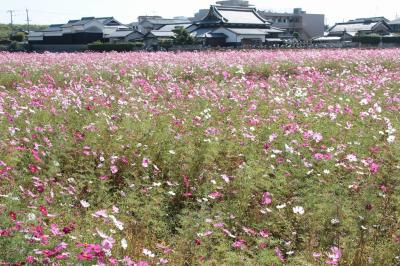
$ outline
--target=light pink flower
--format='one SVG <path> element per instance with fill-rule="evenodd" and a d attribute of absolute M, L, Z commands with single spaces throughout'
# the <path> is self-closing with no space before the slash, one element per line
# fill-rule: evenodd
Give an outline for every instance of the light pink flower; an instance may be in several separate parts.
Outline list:
<path fill-rule="evenodd" d="M 327 264 L 332 265 L 338 265 L 340 261 L 340 259 L 342 255 L 341 251 L 338 247 L 334 246 L 335 247 L 331 247 L 330 252 L 328 254 L 328 259 L 326 261 Z"/>
<path fill-rule="evenodd" d="M 208 195 L 209 198 L 213 199 L 217 199 L 223 197 L 223 194 L 217 191 L 215 192 L 213 192 Z"/>
<path fill-rule="evenodd" d="M 110 169 L 112 173 L 112 174 L 116 174 L 118 171 L 119 170 L 117 166 L 113 165 L 110 167 Z"/>
<path fill-rule="evenodd" d="M 272 202 L 271 196 L 269 192 L 264 192 L 263 195 L 261 204 L 264 205 L 270 205 Z"/>
<path fill-rule="evenodd" d="M 236 240 L 232 245 L 233 248 L 239 248 L 237 249 L 245 247 L 246 241 L 244 240 L 238 239 L 240 240 Z"/>
<path fill-rule="evenodd" d="M 150 161 L 148 158 L 143 158 L 142 163 L 142 165 L 144 168 L 148 168 Z"/>
<path fill-rule="evenodd" d="M 268 238 L 270 234 L 271 233 L 267 230 L 265 229 L 259 232 L 259 233 L 261 237 Z"/>

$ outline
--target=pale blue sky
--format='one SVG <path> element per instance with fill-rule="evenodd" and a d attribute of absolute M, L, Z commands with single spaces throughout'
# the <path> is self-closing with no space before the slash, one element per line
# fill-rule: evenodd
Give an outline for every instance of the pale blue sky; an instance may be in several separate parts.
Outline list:
<path fill-rule="evenodd" d="M 30 13 L 30 18 L 33 24 L 48 24 L 63 23 L 70 19 L 75 19 L 85 16 L 113 16 L 123 23 L 129 23 L 135 21 L 138 15 L 160 15 L 164 17 L 185 16 L 193 16 L 194 13 L 201 8 L 208 8 L 210 4 L 216 3 L 214 0 L 65 0 L 61 1 L 55 0 L 0 0 L 0 23 L 9 23 L 11 17 L 7 12 L 8 9 L 16 10 L 14 19 L 14 23 L 25 23 L 26 18 L 25 9 L 28 8 Z M 353 18 L 373 16 L 384 16 L 390 19 L 396 18 L 396 14 L 400 15 L 400 0 L 383 0 L 379 1 L 373 0 L 319 0 L 281 0 L 277 1 L 259 0 L 251 0 L 249 1 L 259 9 L 264 10 L 285 11 L 289 12 L 296 7 L 301 7 L 309 13 L 322 13 L 326 15 L 327 23 L 331 25 L 335 22 L 339 22 Z"/>

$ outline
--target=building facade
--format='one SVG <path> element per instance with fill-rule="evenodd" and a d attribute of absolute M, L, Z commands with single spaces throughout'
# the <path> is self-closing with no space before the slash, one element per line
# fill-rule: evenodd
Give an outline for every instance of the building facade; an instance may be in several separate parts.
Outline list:
<path fill-rule="evenodd" d="M 400 18 L 398 18 L 392 21 L 388 22 L 388 24 L 390 27 L 392 32 L 396 33 L 400 33 Z"/>
<path fill-rule="evenodd" d="M 293 13 L 278 13 L 266 11 L 260 11 L 260 15 L 265 19 L 271 22 L 273 26 L 286 30 L 290 34 L 295 36 L 297 32 L 301 40 L 310 40 L 316 37 L 323 36 L 325 28 L 325 15 L 321 14 L 309 14 L 304 11 L 300 8 L 295 8 Z"/>
<path fill-rule="evenodd" d="M 382 36 L 390 34 L 391 29 L 386 18 L 382 17 L 373 17 L 371 18 L 361 18 L 350 20 L 347 22 L 337 23 L 332 27 L 328 31 L 328 37 L 341 37 L 341 40 L 347 41 L 347 40 L 351 41 L 353 37 L 362 35 L 377 34 Z"/>
<path fill-rule="evenodd" d="M 246 44 L 252 44 L 256 45 L 265 44 L 270 39 L 276 39 L 279 33 L 284 32 L 277 28 L 271 27 L 271 23 L 261 16 L 255 8 L 245 7 L 220 6 L 212 5 L 203 19 L 194 22 L 188 29 L 195 38 L 202 40 L 204 44 L 215 46 L 236 46 Z"/>
<path fill-rule="evenodd" d="M 135 26 L 138 31 L 144 34 L 147 34 L 153 30 L 158 30 L 166 25 L 181 24 L 192 23 L 188 19 L 180 18 L 167 19 L 159 16 L 140 16 L 139 15 L 137 24 Z"/>
<path fill-rule="evenodd" d="M 104 41 L 104 37 L 116 31 L 129 29 L 127 27 L 112 17 L 103 17 L 99 18 L 91 17 L 84 17 L 79 20 L 71 20 L 64 24 L 54 24 L 43 30 L 39 31 L 33 31 L 29 33 L 28 40 L 29 43 L 35 45 L 83 45 L 98 41 Z"/>

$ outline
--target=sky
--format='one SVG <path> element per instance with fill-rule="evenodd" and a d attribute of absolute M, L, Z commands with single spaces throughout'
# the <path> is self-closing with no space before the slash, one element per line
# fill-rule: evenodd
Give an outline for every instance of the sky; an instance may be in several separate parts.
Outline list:
<path fill-rule="evenodd" d="M 138 15 L 159 15 L 167 18 L 171 18 L 177 16 L 183 16 L 190 17 L 200 9 L 208 9 L 210 4 L 214 4 L 216 0 L 62 0 L 0 0 L 0 23 L 10 23 L 10 15 L 6 10 L 15 10 L 14 15 L 14 23 L 18 24 L 22 24 L 26 23 L 26 10 L 28 8 L 31 24 L 53 24 L 64 23 L 71 19 L 78 19 L 84 16 L 112 16 L 123 23 L 129 23 L 137 20 Z M 250 3 L 254 5 L 260 10 L 270 10 L 282 12 L 291 12 L 293 8 L 300 7 L 308 13 L 325 14 L 326 23 L 331 26 L 336 22 L 342 22 L 354 18 L 376 16 L 384 16 L 391 20 L 400 15 L 400 0 L 333 0 L 329 1 L 325 0 L 281 0 L 277 1 L 259 0 L 250 0 Z"/>

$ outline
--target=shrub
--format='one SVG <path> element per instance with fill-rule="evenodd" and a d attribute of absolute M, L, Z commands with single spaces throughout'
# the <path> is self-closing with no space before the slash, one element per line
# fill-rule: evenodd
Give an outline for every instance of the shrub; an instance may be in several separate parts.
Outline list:
<path fill-rule="evenodd" d="M 400 36 L 386 36 L 382 38 L 382 42 L 385 43 L 400 43 Z"/>
<path fill-rule="evenodd" d="M 139 41 L 135 41 L 137 42 L 132 42 L 132 44 L 133 44 L 135 48 L 143 48 L 144 47 L 144 43 Z"/>
<path fill-rule="evenodd" d="M 24 41 L 26 37 L 26 34 L 22 32 L 17 32 L 17 33 L 11 36 L 10 39 L 10 40 L 20 42 Z"/>
<path fill-rule="evenodd" d="M 166 49 L 171 48 L 173 45 L 173 41 L 168 39 L 164 39 L 166 40 L 160 40 L 159 42 L 159 46 Z"/>
<path fill-rule="evenodd" d="M 382 38 L 378 35 L 363 35 L 361 36 L 357 36 L 353 38 L 353 42 L 359 42 L 363 44 L 376 44 L 376 45 L 380 43 Z"/>
<path fill-rule="evenodd" d="M 8 47 L 9 50 L 11 51 L 15 51 L 19 49 L 19 45 L 17 41 L 12 41 Z"/>
<path fill-rule="evenodd" d="M 125 52 L 134 50 L 135 48 L 139 48 L 143 47 L 143 43 L 135 42 L 137 43 L 104 43 L 96 42 L 91 44 L 90 45 L 89 43 L 88 48 L 90 51 L 101 52 L 118 51 L 116 52 Z"/>
<path fill-rule="evenodd" d="M 10 45 L 11 41 L 7 39 L 4 39 L 0 38 L 0 45 Z"/>

